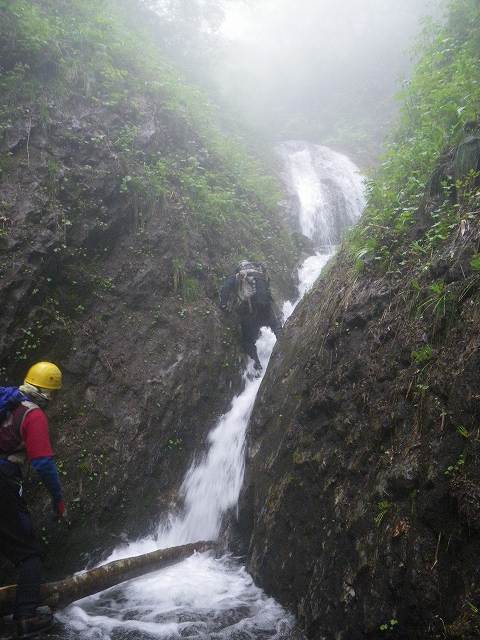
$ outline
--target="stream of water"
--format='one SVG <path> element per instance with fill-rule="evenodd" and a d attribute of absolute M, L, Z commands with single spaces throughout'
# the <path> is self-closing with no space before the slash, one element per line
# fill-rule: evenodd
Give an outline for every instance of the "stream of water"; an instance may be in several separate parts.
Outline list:
<path fill-rule="evenodd" d="M 137 640 L 151 638 L 176 638 L 246 640 L 286 638 L 293 623 L 292 616 L 257 587 L 240 562 L 230 555 L 218 559 L 211 553 L 197 554 L 178 564 L 77 602 L 57 616 L 64 624 L 67 636 L 75 640 Z M 219 421 L 208 437 L 208 446 L 204 455 L 194 462 L 186 475 L 180 490 L 184 505 L 182 511 L 171 515 L 159 524 L 156 534 L 116 549 L 106 562 L 184 543 L 218 538 L 224 514 L 237 504 L 244 476 L 245 438 L 250 416 L 262 379 L 254 377 L 252 361 L 244 373 L 244 390 L 232 400 L 231 408 Z M 296 200 L 296 210 L 302 232 L 312 239 L 319 251 L 304 262 L 299 271 L 299 299 L 284 304 L 284 318 L 288 318 L 303 295 L 307 292 L 334 251 L 345 229 L 356 221 L 363 207 L 363 183 L 356 167 L 347 158 L 324 147 L 289 141 L 277 149 L 284 163 L 286 187 Z M 259 355 L 265 372 L 276 338 L 269 329 L 263 329 L 258 344 Z"/>

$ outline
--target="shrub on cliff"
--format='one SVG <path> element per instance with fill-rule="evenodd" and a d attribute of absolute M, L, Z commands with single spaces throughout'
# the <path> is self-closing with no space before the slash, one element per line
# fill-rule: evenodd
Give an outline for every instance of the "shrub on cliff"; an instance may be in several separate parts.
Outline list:
<path fill-rule="evenodd" d="M 203 232 L 221 229 L 261 229 L 272 222 L 281 193 L 277 182 L 247 150 L 241 139 L 221 130 L 219 114 L 201 91 L 185 81 L 167 59 L 158 40 L 160 18 L 148 10 L 140 0 L 108 1 L 101 3 L 90 0 L 0 0 L 0 140 L 17 121 L 24 120 L 27 128 L 39 122 L 47 127 L 54 108 L 65 109 L 68 101 L 84 100 L 96 107 L 103 107 L 122 116 L 131 115 L 122 132 L 113 142 L 120 153 L 125 170 L 119 186 L 123 192 L 145 200 L 147 206 L 168 190 L 177 191 L 189 222 Z M 159 108 L 177 123 L 169 128 L 178 133 L 179 145 L 151 156 L 139 153 L 134 113 L 136 99 L 140 96 Z M 287 235 L 280 232 L 278 240 L 288 252 L 292 246 Z M 5 154 L 0 160 L 0 169 L 8 166 L 8 158 Z M 259 245 L 257 257 L 267 258 Z M 182 143 L 189 139 L 190 150 Z"/>
<path fill-rule="evenodd" d="M 368 205 L 363 222 L 351 237 L 350 247 L 359 267 L 367 260 L 375 260 L 389 267 L 392 249 L 405 244 L 405 236 L 417 219 L 417 213 L 429 197 L 426 187 L 442 156 L 461 142 L 466 124 L 480 116 L 480 6 L 477 0 L 454 0 L 450 4 L 446 22 L 441 24 L 430 23 L 425 30 L 417 51 L 419 61 L 410 80 L 399 95 L 402 102 L 401 119 L 381 164 L 369 183 Z M 436 240 L 446 240 L 449 234 L 460 222 L 452 211 L 453 205 L 447 201 L 454 188 L 475 197 L 475 189 L 469 189 L 468 179 L 464 185 L 455 184 L 455 176 L 441 175 L 438 187 L 445 191 L 441 206 L 430 211 L 425 221 L 424 240 L 409 249 L 428 249 Z"/>

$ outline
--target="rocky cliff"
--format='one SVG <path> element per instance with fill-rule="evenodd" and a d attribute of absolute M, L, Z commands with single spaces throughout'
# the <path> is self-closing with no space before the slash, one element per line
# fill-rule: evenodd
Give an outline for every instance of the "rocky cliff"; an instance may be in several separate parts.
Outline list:
<path fill-rule="evenodd" d="M 414 639 L 479 637 L 480 585 L 478 567 L 480 519 L 479 400 L 478 384 L 480 332 L 480 139 L 478 118 L 479 4 L 454 1 L 449 21 L 429 44 L 407 92 L 402 124 L 380 169 L 370 182 L 366 215 L 293 316 L 276 348 L 258 396 L 250 427 L 246 482 L 241 505 L 239 526 L 250 569 L 260 584 L 294 612 L 309 638 L 330 640 L 392 637 Z"/>
<path fill-rule="evenodd" d="M 64 387 L 48 413 L 72 527 L 51 526 L 48 498 L 32 477 L 30 501 L 49 553 L 47 562 L 51 576 L 80 568 L 126 536 L 143 535 L 173 503 L 178 484 L 218 415 L 224 411 L 240 381 L 241 356 L 237 324 L 221 316 L 217 306 L 218 285 L 240 257 L 254 256 L 269 262 L 277 294 L 289 292 L 296 252 L 261 186 L 270 182 L 256 166 L 252 175 L 240 167 L 253 166 L 240 147 L 205 122 L 211 119 L 203 97 L 183 83 L 162 58 L 148 32 L 148 15 L 133 24 L 121 8 L 129 3 L 109 3 L 101 7 L 92 2 L 17 2 L 0 4 L 2 104 L 0 130 L 0 297 L 2 305 L 0 351 L 2 384 L 19 383 L 30 363 L 47 358 L 59 364 L 64 372 Z"/>
<path fill-rule="evenodd" d="M 478 565 L 480 516 L 479 417 L 480 281 L 474 256 L 478 253 L 480 238 L 476 212 L 475 220 L 460 224 L 451 242 L 433 255 L 428 267 L 402 266 L 382 276 L 372 269 L 357 274 L 344 253 L 339 254 L 312 292 L 295 313 L 273 355 L 252 419 L 241 526 L 248 543 L 249 567 L 262 586 L 295 612 L 311 638 L 378 638 L 387 633 L 404 638 L 477 637 L 479 597 Z"/>

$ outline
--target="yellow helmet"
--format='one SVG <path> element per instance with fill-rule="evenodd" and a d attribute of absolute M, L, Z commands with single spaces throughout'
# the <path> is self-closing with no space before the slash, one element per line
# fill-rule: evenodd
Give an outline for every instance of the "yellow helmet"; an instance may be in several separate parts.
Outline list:
<path fill-rule="evenodd" d="M 62 383 L 62 374 L 60 369 L 55 364 L 48 362 L 39 362 L 32 366 L 28 371 L 24 382 L 32 385 L 36 387 L 51 390 L 61 389 Z"/>

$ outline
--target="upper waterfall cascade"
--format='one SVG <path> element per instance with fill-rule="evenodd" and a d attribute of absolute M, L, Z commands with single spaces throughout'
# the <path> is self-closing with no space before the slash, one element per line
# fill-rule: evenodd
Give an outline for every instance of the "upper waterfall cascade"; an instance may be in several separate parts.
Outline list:
<path fill-rule="evenodd" d="M 316 247 L 327 252 L 339 244 L 346 229 L 352 226 L 358 218 L 365 205 L 364 182 L 357 168 L 349 158 L 324 146 L 294 141 L 279 144 L 277 150 L 283 161 L 284 169 L 283 176 L 290 198 L 293 217 L 297 219 L 301 232 L 313 241 Z"/>
<path fill-rule="evenodd" d="M 292 622 L 291 616 L 256 586 L 244 568 L 230 556 L 217 559 L 210 553 L 196 555 L 181 563 L 153 574 L 137 579 L 76 603 L 59 615 L 71 638 L 99 640 L 121 640 L 156 637 L 163 638 L 284 638 Z M 107 561 L 203 539 L 218 539 L 224 514 L 237 504 L 243 481 L 246 431 L 261 380 L 253 377 L 252 362 L 244 373 L 244 391 L 234 398 L 228 412 L 222 416 L 209 436 L 207 451 L 191 464 L 181 488 L 184 508 L 161 522 L 155 535 L 116 549 Z M 362 180 L 355 166 L 345 157 L 326 148 L 299 142 L 287 142 L 278 149 L 284 163 L 286 185 L 296 202 L 299 224 L 318 249 L 317 254 L 307 259 L 299 271 L 299 299 L 311 286 L 338 243 L 344 230 L 358 218 L 363 206 Z M 276 339 L 271 330 L 263 329 L 258 344 L 259 355 L 265 371 Z M 297 301 L 284 305 L 285 318 L 293 311 Z"/>

